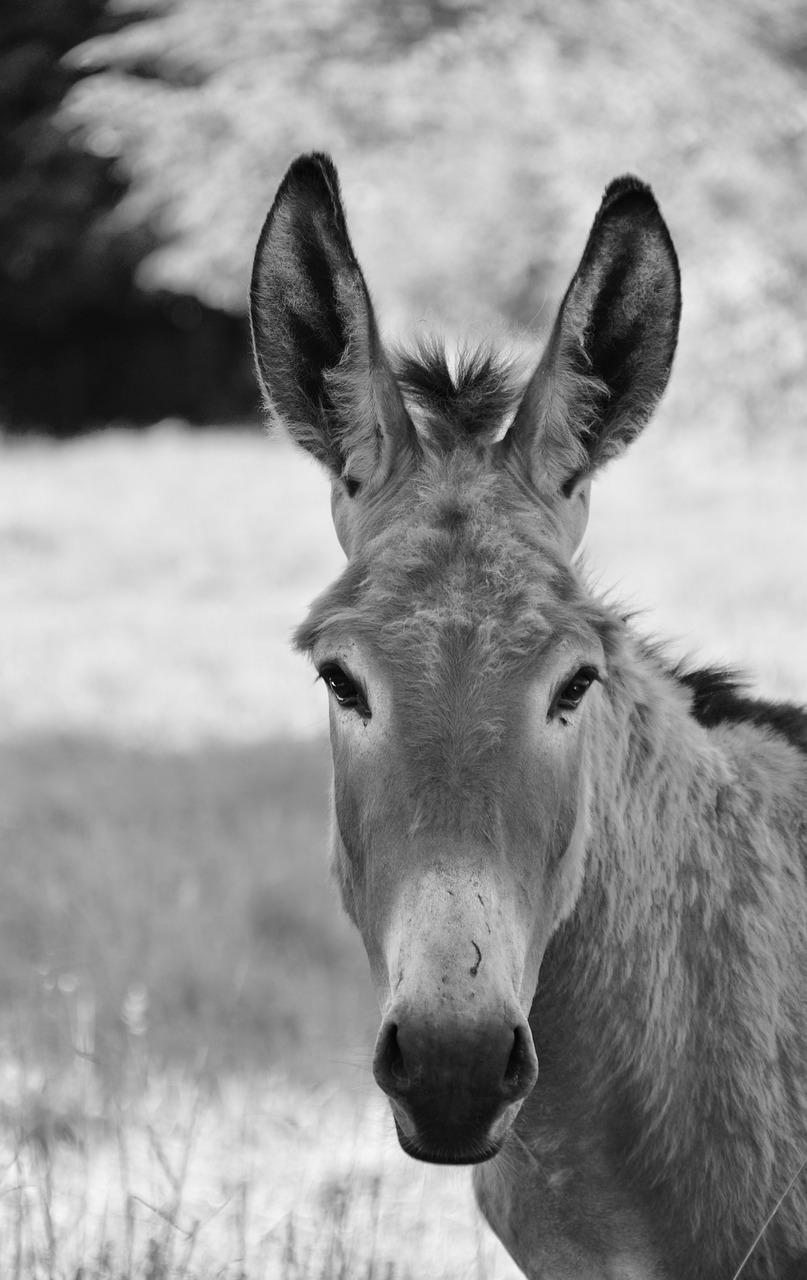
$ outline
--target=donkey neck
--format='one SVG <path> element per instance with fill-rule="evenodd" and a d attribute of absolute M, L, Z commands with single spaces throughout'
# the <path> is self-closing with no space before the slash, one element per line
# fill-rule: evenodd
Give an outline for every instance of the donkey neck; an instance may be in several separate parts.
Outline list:
<path fill-rule="evenodd" d="M 684 997 L 672 971 L 653 972 L 636 963 L 646 944 L 651 954 L 665 956 L 669 964 L 686 950 L 687 935 L 708 931 L 712 916 L 729 897 L 731 849 L 723 833 L 721 821 L 733 805 L 741 762 L 735 749 L 709 733 L 691 716 L 690 695 L 629 632 L 624 646 L 612 660 L 609 694 L 595 714 L 589 746 L 592 790 L 586 885 L 578 914 L 612 942 L 613 973 L 602 973 L 605 983 L 619 982 L 621 972 L 632 987 L 642 978 L 649 989 Z"/>
<path fill-rule="evenodd" d="M 703 1006 L 704 988 L 715 980 L 715 967 L 746 946 L 744 910 L 769 906 L 769 899 L 780 896 L 783 867 L 799 855 L 792 850 L 793 817 L 804 798 L 803 759 L 784 739 L 751 725 L 732 725 L 708 731 L 691 715 L 691 694 L 631 635 L 611 664 L 609 693 L 595 713 L 588 746 L 591 799 L 586 877 L 577 910 L 557 938 L 559 952 L 570 952 L 569 981 L 593 1002 L 606 1001 L 605 1020 L 619 1032 L 613 1004 L 616 994 L 630 1000 L 631 1061 L 635 1058 L 637 1025 L 658 1054 L 684 1053 Z"/>
<path fill-rule="evenodd" d="M 531 1021 L 550 1094 L 567 1071 L 587 1104 L 579 1113 L 603 1117 L 603 1140 L 635 1187 L 656 1187 L 654 1218 L 669 1242 L 699 1239 L 704 1261 L 713 1248 L 714 1274 L 726 1263 L 708 1225 L 719 1220 L 738 1241 L 748 1235 L 748 1208 L 781 1191 L 781 1173 L 799 1166 L 788 1095 L 773 1085 L 782 1035 L 797 1037 L 796 994 L 785 976 L 803 962 L 804 928 L 798 917 L 797 895 L 787 895 L 788 877 L 803 877 L 792 836 L 806 791 L 802 760 L 784 739 L 744 724 L 707 732 L 690 714 L 690 694 L 631 639 L 612 666 L 610 695 L 598 709 L 589 744 L 592 788 L 587 876 L 577 908 L 549 945 Z M 759 931 L 776 929 L 781 943 L 777 960 Z"/>
<path fill-rule="evenodd" d="M 719 836 L 720 815 L 730 804 L 737 766 L 690 714 L 688 694 L 629 633 L 610 665 L 608 691 L 593 716 L 588 744 L 590 797 L 587 867 L 578 907 L 550 944 L 542 971 L 543 1001 L 552 1004 L 554 991 L 566 1007 L 575 1010 L 575 1032 L 597 1038 L 597 1056 L 610 1073 L 621 1078 L 665 1064 L 661 1079 L 670 1080 L 669 1063 L 683 1056 L 698 994 L 699 946 L 730 896 L 729 847 Z"/>

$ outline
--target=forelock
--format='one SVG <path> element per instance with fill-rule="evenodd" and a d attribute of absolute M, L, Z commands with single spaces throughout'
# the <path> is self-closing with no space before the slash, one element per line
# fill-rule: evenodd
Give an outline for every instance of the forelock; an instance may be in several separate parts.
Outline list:
<path fill-rule="evenodd" d="M 476 348 L 462 347 L 449 359 L 445 344 L 433 337 L 426 337 L 408 349 L 400 349 L 393 358 L 393 365 L 405 398 L 419 423 L 425 444 L 444 453 L 471 444 L 489 443 L 503 433 L 523 392 L 525 378 L 518 360 L 488 345 Z"/>

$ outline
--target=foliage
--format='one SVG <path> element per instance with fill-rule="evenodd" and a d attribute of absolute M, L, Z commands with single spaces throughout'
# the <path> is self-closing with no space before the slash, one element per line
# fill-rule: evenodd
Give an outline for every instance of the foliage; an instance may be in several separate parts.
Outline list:
<path fill-rule="evenodd" d="M 216 314 L 195 299 L 164 292 L 145 298 L 134 283 L 135 267 L 159 242 L 153 217 L 131 220 L 114 216 L 127 184 L 108 133 L 91 150 L 80 145 L 76 129 L 58 115 L 63 98 L 84 72 L 65 57 L 72 48 L 92 37 L 119 36 L 137 23 L 141 11 L 111 13 L 103 0 L 8 0 L 0 16 L 0 411 L 15 427 L 46 424 L 62 435 L 86 424 L 118 417 L 149 421 L 174 413 L 200 420 L 255 412 L 257 397 L 249 368 L 246 326 L 233 316 Z"/>
<path fill-rule="evenodd" d="M 0 311 L 2 327 L 20 323 L 44 331 L 63 322 L 78 302 L 99 301 L 120 288 L 120 273 L 130 269 L 155 243 L 142 234 L 123 245 L 111 233 L 108 216 L 125 190 L 125 179 L 115 171 L 114 158 L 87 152 L 54 119 L 57 108 L 80 74 L 62 61 L 69 49 L 93 36 L 127 25 L 125 17 L 106 18 L 105 0 L 73 0 L 69 5 L 47 0 L 10 0 L 4 5 L 0 33 Z"/>
<path fill-rule="evenodd" d="M 72 418 L 179 413 L 193 418 L 255 411 L 255 392 L 245 373 L 247 335 L 243 323 L 251 255 L 263 216 L 290 156 L 304 149 L 330 149 L 340 164 L 355 242 L 392 327 L 433 311 L 456 333 L 497 323 L 545 326 L 579 254 L 600 190 L 614 174 L 632 169 L 654 184 L 681 253 L 686 301 L 674 416 L 684 425 L 708 415 L 741 431 L 797 428 L 807 357 L 805 333 L 807 100 L 804 17 L 798 0 L 649 3 L 528 0 L 237 0 L 153 0 L 142 10 L 131 0 L 14 1 L 4 8 L 0 137 L 4 154 L 0 326 L 6 316 L 5 373 L 31 366 L 12 410 L 19 417 L 54 416 L 53 400 L 72 403 Z M 136 333 L 118 332 L 105 383 L 69 347 L 103 348 L 104 319 L 82 330 L 71 318 L 48 358 L 13 345 L 10 320 L 50 327 L 82 305 L 108 298 L 137 300 Z M 208 308 L 239 317 L 231 332 L 213 319 L 199 341 L 182 333 L 209 318 Z M 170 369 L 181 371 L 182 392 L 171 397 L 158 388 Z M 132 273 L 155 300 L 151 311 L 131 289 Z M 221 362 L 205 380 L 212 350 Z M 36 392 L 45 383 L 54 389 L 49 402 Z"/>
<path fill-rule="evenodd" d="M 579 254 L 601 188 L 614 174 L 632 169 L 654 184 L 681 253 L 686 303 L 675 416 L 685 424 L 705 414 L 744 430 L 796 427 L 807 360 L 806 291 L 807 84 L 802 69 L 803 24 L 795 0 L 701 3 L 697 0 L 553 4 L 545 0 L 444 0 L 396 5 L 383 0 L 179 0 L 150 22 L 88 43 L 78 55 L 83 68 L 105 68 L 76 86 L 67 105 L 67 119 L 84 127 L 89 146 L 102 146 L 112 132 L 133 182 L 125 213 L 133 222 L 160 218 L 164 244 L 144 261 L 140 278 L 151 287 L 169 285 L 236 311 L 244 310 L 250 259 L 264 212 L 290 155 L 304 149 L 329 149 L 339 162 L 359 255 L 383 303 L 382 315 L 395 323 L 435 308 L 455 331 L 495 320 L 545 324 Z M 142 65 L 158 68 L 160 77 L 143 78 Z"/>

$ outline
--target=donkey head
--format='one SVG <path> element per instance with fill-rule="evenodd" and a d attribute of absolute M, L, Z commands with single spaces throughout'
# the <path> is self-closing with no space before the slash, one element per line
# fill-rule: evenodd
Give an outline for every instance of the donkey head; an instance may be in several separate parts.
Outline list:
<path fill-rule="evenodd" d="M 610 657 L 617 622 L 586 593 L 570 562 L 585 529 L 591 475 L 642 430 L 666 384 L 676 343 L 680 303 L 678 268 L 672 243 L 649 188 L 629 177 L 609 186 L 538 368 L 523 388 L 491 353 L 460 358 L 453 374 L 441 353 L 402 357 L 394 369 L 381 344 L 368 291 L 348 236 L 335 169 L 324 155 L 297 159 L 285 177 L 259 239 L 250 300 L 256 357 L 269 411 L 331 474 L 333 519 L 349 563 L 338 581 L 317 601 L 297 637 L 329 688 L 334 777 L 333 861 L 346 909 L 362 933 L 383 1017 L 375 1054 L 375 1077 L 390 1098 L 403 1149 L 424 1160 L 471 1164 L 496 1154 L 539 1071 L 528 1018 L 548 940 L 574 907 L 584 880 L 589 814 L 589 760 L 598 716 L 606 715 Z"/>

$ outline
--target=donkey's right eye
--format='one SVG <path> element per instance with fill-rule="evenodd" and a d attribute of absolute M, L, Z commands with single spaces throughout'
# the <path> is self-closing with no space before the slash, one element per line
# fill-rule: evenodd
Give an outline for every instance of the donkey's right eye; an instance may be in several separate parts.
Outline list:
<path fill-rule="evenodd" d="M 354 681 L 337 664 L 327 664 L 320 670 L 319 674 L 333 694 L 339 705 L 347 709 L 356 709 L 365 717 L 369 716 L 369 710 L 364 695 Z"/>

